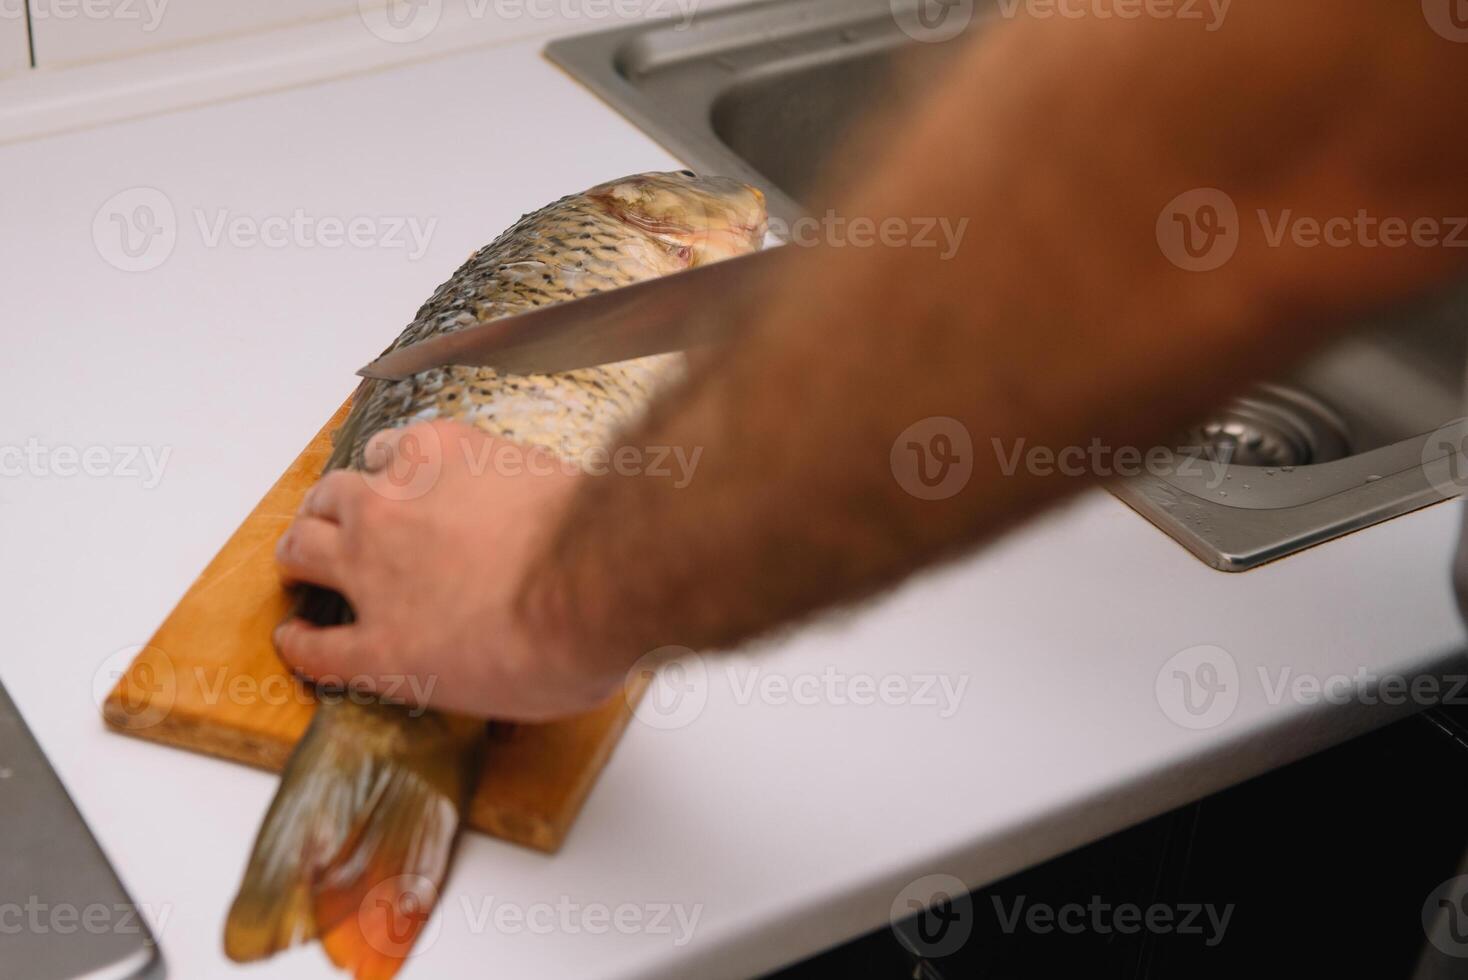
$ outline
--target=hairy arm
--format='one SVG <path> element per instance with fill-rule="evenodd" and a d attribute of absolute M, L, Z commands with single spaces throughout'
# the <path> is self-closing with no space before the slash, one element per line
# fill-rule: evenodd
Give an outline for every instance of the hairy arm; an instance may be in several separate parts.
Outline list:
<path fill-rule="evenodd" d="M 858 599 L 977 544 L 1086 482 L 1003 471 L 994 446 L 1151 446 L 1283 358 L 1297 357 L 1367 308 L 1401 299 L 1451 275 L 1464 252 L 1438 247 L 1313 247 L 1271 243 L 1260 216 L 1431 218 L 1468 214 L 1468 115 L 1458 94 L 1468 85 L 1468 48 L 1433 34 L 1417 5 L 1352 2 L 1238 3 L 1219 32 L 1179 20 L 1022 21 L 998 27 L 918 103 L 912 128 L 891 132 L 865 177 L 840 195 L 844 217 L 969 220 L 961 248 L 946 262 L 937 249 L 820 247 L 804 251 L 741 342 L 660 403 L 624 444 L 702 451 L 692 483 L 615 475 L 583 481 L 521 597 L 533 630 L 573 629 L 571 645 L 614 674 L 640 654 L 665 645 L 707 648 L 731 645 L 833 604 Z M 973 441 L 973 474 L 962 492 L 943 500 L 919 500 L 897 481 L 888 457 L 900 433 L 931 416 L 957 419 Z M 1176 196 L 1197 188 L 1221 188 L 1239 211 L 1237 253 L 1214 271 L 1184 271 L 1158 242 L 1158 218 Z"/>

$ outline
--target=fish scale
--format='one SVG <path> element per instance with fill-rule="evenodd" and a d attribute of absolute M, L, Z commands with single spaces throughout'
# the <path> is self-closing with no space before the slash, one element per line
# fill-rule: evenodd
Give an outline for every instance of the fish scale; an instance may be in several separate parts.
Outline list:
<path fill-rule="evenodd" d="M 460 420 L 489 434 L 540 447 L 571 461 L 608 442 L 615 432 L 632 422 L 657 389 L 680 374 L 683 356 L 673 354 L 550 375 L 508 376 L 488 367 L 449 367 L 432 369 L 400 381 L 365 381 L 330 466 L 362 465 L 365 447 L 375 433 L 391 428 L 436 419 Z M 585 194 L 571 196 L 520 220 L 492 243 L 477 252 L 427 301 L 388 352 L 473 325 L 687 269 L 689 260 L 657 242 L 627 236 L 624 224 Z M 587 244 L 613 254 L 597 254 Z"/>

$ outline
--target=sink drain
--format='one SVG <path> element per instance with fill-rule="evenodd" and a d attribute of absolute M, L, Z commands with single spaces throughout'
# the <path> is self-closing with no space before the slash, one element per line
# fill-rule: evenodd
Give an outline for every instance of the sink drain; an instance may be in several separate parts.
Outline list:
<path fill-rule="evenodd" d="M 1348 456 L 1350 451 L 1343 425 L 1334 412 L 1318 400 L 1295 389 L 1277 385 L 1262 385 L 1218 411 L 1185 433 L 1177 450 L 1181 453 L 1223 463 L 1259 467 L 1290 467 L 1322 463 Z"/>

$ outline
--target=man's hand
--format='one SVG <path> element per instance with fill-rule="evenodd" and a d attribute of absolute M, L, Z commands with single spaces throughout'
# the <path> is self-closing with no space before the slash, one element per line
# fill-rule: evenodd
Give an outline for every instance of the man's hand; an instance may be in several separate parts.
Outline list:
<path fill-rule="evenodd" d="M 583 664 L 566 643 L 530 626 L 518 607 L 525 570 L 557 523 L 580 477 L 548 453 L 493 438 L 461 424 L 435 422 L 382 433 L 369 444 L 366 457 L 370 472 L 340 471 L 327 475 L 307 496 L 295 521 L 278 543 L 277 558 L 286 580 L 331 588 L 347 598 L 359 617 L 352 625 L 321 628 L 293 618 L 274 635 L 281 657 L 302 674 L 380 692 L 417 690 L 432 707 L 484 717 L 521 721 L 543 720 L 589 709 L 613 693 L 621 679 Z"/>

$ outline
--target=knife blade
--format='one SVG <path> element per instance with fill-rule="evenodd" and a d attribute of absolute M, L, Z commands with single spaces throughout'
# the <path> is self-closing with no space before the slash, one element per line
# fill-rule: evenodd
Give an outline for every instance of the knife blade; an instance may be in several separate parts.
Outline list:
<path fill-rule="evenodd" d="M 713 315 L 721 302 L 727 305 L 730 297 L 749 296 L 759 280 L 787 261 L 786 247 L 777 247 L 471 326 L 389 352 L 360 369 L 357 374 L 368 379 L 401 380 L 427 369 L 449 365 L 486 366 L 511 374 L 548 374 L 714 344 L 727 337 L 732 317 Z"/>

